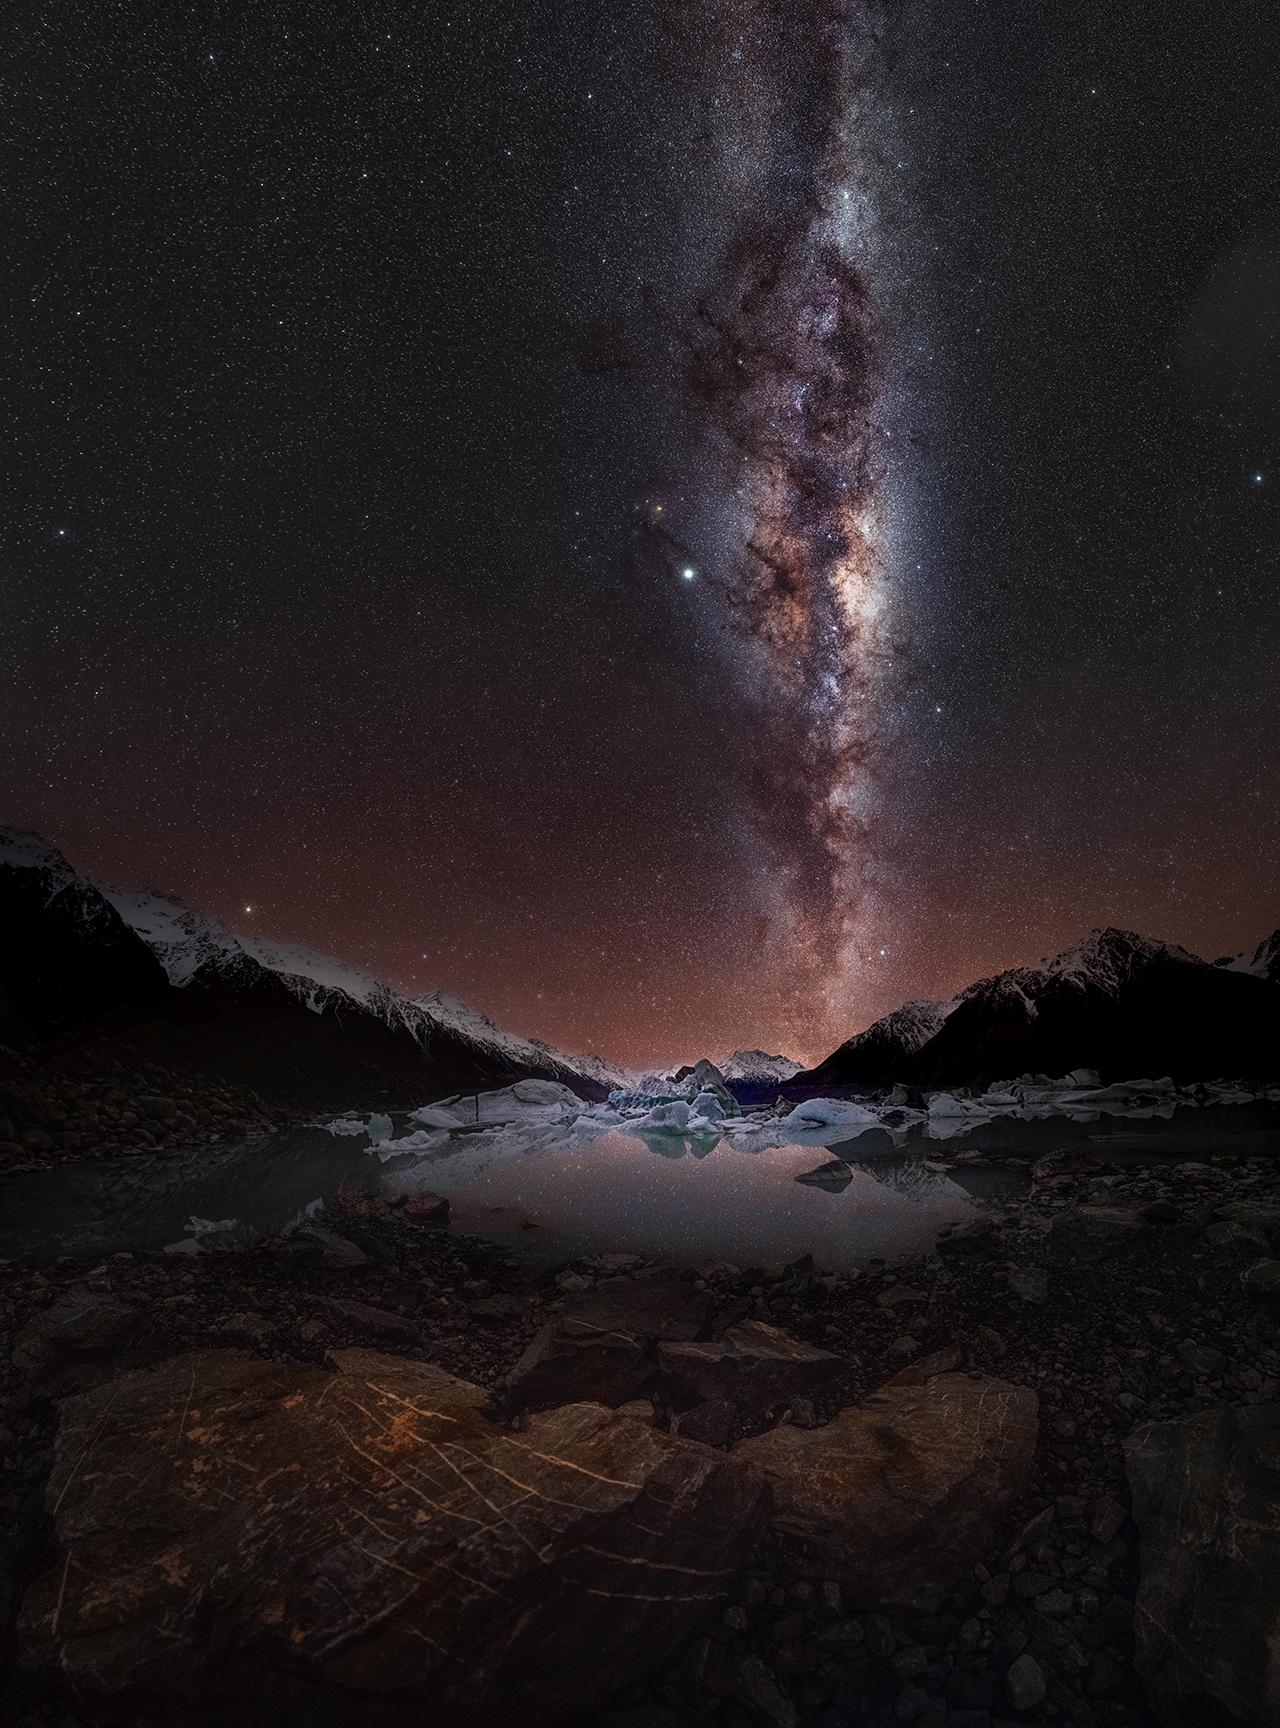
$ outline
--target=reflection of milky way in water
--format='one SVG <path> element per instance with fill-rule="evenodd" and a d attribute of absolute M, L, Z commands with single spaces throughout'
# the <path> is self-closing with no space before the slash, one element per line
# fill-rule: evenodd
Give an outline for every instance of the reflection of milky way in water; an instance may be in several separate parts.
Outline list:
<path fill-rule="evenodd" d="M 782 1146 L 751 1153 L 723 1144 L 697 1157 L 677 1138 L 651 1144 L 615 1131 L 582 1147 L 518 1156 L 489 1168 L 450 1199 L 456 1229 L 518 1238 L 523 1250 L 553 1259 L 569 1253 L 624 1252 L 653 1255 L 688 1264 L 719 1258 L 741 1264 L 778 1263 L 811 1252 L 820 1265 L 834 1269 L 929 1248 L 941 1226 L 972 1215 L 972 1206 L 961 1188 L 919 1162 L 890 1157 L 851 1169 L 851 1181 L 841 1192 L 828 1192 L 794 1180 L 831 1157 L 825 1146 Z"/>

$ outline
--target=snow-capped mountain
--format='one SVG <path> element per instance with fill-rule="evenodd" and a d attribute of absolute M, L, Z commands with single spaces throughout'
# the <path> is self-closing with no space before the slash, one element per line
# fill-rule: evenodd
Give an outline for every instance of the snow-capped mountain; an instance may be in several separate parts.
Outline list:
<path fill-rule="evenodd" d="M 606 1090 L 623 1082 L 623 1071 L 597 1055 L 571 1056 L 540 1040 L 528 1039 L 502 1029 L 481 1012 L 453 994 L 444 991 L 416 1000 L 404 998 L 372 974 L 346 961 L 258 934 L 235 936 L 213 916 L 192 910 L 176 897 L 156 890 L 131 890 L 102 885 L 102 893 L 157 956 L 174 988 L 242 976 L 246 961 L 273 974 L 311 1013 L 343 1012 L 355 1006 L 394 1029 L 405 1030 L 426 1046 L 434 1033 L 445 1032 L 515 1071 L 571 1081 L 584 1079 Z"/>
<path fill-rule="evenodd" d="M 588 1097 L 603 1098 L 622 1074 L 597 1056 L 578 1060 L 546 1044 L 503 1032 L 479 1012 L 448 996 L 412 1002 L 360 967 L 264 936 L 235 936 L 224 924 L 167 893 L 102 886 L 74 869 L 59 852 L 35 834 L 0 828 L 0 1040 L 21 1045 L 98 1020 L 109 1013 L 128 1018 L 132 1035 L 157 1047 L 157 1058 L 227 1074 L 262 1090 L 296 1098 L 417 1104 L 445 1090 L 482 1089 L 525 1078 L 556 1079 Z"/>
<path fill-rule="evenodd" d="M 621 1067 L 596 1054 L 570 1055 L 541 1040 L 525 1038 L 500 1028 L 484 1014 L 452 993 L 441 991 L 421 999 L 415 1004 L 437 1024 L 445 1026 L 501 1058 L 533 1071 L 556 1070 L 555 1077 L 570 1073 L 599 1085 L 606 1091 L 626 1083 L 627 1075 Z"/>
<path fill-rule="evenodd" d="M 121 1005 L 140 1006 L 160 1000 L 167 990 L 165 975 L 149 949 L 97 889 L 36 833 L 0 826 L 0 1043 L 20 1045 L 73 1029 Z"/>
<path fill-rule="evenodd" d="M 1206 963 L 1179 946 L 1110 928 L 1092 931 L 1073 946 L 1037 965 L 1014 968 L 971 984 L 951 1004 L 922 1006 L 939 1014 L 938 1024 L 929 1031 L 929 1014 L 913 1003 L 897 1013 L 906 1016 L 905 1038 L 888 1034 L 893 1014 L 850 1041 L 813 1070 L 797 1077 L 797 1083 L 886 1085 L 898 1080 L 924 1085 L 975 1085 L 1028 1073 L 1062 1074 L 1078 1068 L 1097 1068 L 1105 1080 L 1147 1073 L 1197 1081 L 1218 1076 L 1271 1077 L 1280 1071 L 1280 989 L 1268 971 L 1271 943 L 1263 943 L 1247 967 Z"/>
<path fill-rule="evenodd" d="M 122 890 L 104 886 L 103 893 L 155 952 L 175 989 L 244 977 L 246 965 L 266 970 L 311 1014 L 344 1016 L 358 1010 L 394 1032 L 407 1034 L 428 1051 L 442 1039 L 455 1041 L 500 1077 L 540 1077 L 600 1090 L 601 1097 L 621 1077 L 600 1057 L 574 1058 L 539 1040 L 526 1039 L 498 1028 L 486 1015 L 445 991 L 416 1001 L 402 996 L 370 972 L 340 959 L 261 935 L 234 936 L 215 918 L 192 910 L 175 897 L 155 891 Z"/>
<path fill-rule="evenodd" d="M 726 1082 L 738 1082 L 755 1085 L 781 1084 L 802 1070 L 803 1065 L 791 1058 L 781 1054 L 773 1055 L 757 1049 L 735 1051 L 715 1061 L 715 1065 Z"/>
<path fill-rule="evenodd" d="M 912 1000 L 879 1019 L 862 1032 L 855 1035 L 804 1078 L 817 1082 L 830 1081 L 841 1084 L 883 1084 L 887 1075 L 896 1081 L 905 1075 L 915 1054 L 936 1034 L 955 1005 L 952 1001 Z"/>
<path fill-rule="evenodd" d="M 231 967 L 244 959 L 243 949 L 231 933 L 212 916 L 192 910 L 176 897 L 157 890 L 128 890 L 105 884 L 95 884 L 99 892 L 147 945 L 163 967 L 170 985 L 183 989 L 202 968 Z"/>
<path fill-rule="evenodd" d="M 1260 943 L 1256 949 L 1234 956 L 1227 956 L 1214 961 L 1216 966 L 1235 972 L 1241 972 L 1280 983 L 1280 928 Z"/>

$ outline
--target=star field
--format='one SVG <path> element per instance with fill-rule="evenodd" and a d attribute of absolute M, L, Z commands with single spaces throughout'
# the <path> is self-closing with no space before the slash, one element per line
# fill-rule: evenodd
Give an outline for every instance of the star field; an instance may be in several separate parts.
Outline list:
<path fill-rule="evenodd" d="M 513 1028 L 640 1063 L 752 1044 L 815 1057 L 883 1010 L 1057 948 L 1094 923 L 1125 924 L 1211 954 L 1251 945 L 1280 918 L 1278 496 L 1280 465 L 1280 24 L 1267 7 L 1204 4 L 860 6 L 830 0 L 542 5 L 150 6 L 30 6 L 5 22 L 0 135 L 7 211 L 0 377 L 0 808 L 106 878 L 168 887 L 226 919 L 361 961 L 406 990 L 453 989 Z"/>

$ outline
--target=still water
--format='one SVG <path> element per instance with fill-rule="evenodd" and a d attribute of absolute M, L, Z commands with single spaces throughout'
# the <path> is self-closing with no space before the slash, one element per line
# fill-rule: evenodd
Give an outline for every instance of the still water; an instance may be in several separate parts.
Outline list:
<path fill-rule="evenodd" d="M 420 1134 L 402 1151 L 394 1138 L 373 1146 L 369 1134 L 334 1135 L 319 1127 L 139 1161 L 75 1164 L 9 1179 L 0 1186 L 0 1257 L 17 1259 L 63 1254 L 96 1258 L 123 1249 L 235 1248 L 277 1233 L 343 1189 L 362 1194 L 436 1194 L 450 1198 L 454 1229 L 501 1240 L 521 1255 L 549 1261 L 592 1252 L 632 1252 L 689 1264 L 717 1258 L 740 1264 L 776 1264 L 809 1251 L 828 1270 L 927 1251 L 941 1229 L 973 1215 L 980 1200 L 1023 1193 L 1031 1160 L 1049 1151 L 1077 1144 L 1114 1163 L 1280 1155 L 1280 1112 L 1274 1105 L 1175 1111 L 1165 1118 L 1101 1117 L 1091 1121 L 1000 1119 L 936 1140 L 920 1130 L 876 1129 L 840 1143 L 832 1133 L 769 1145 L 767 1134 L 733 1140 L 603 1131 L 582 1138 L 556 1129 Z M 401 1120 L 391 1130 L 402 1140 L 411 1124 Z M 818 1184 L 796 1179 L 823 1170 Z"/>

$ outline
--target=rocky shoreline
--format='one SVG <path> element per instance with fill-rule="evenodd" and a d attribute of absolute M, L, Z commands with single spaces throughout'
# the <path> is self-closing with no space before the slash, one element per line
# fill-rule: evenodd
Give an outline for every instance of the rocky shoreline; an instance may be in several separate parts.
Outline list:
<path fill-rule="evenodd" d="M 101 1042 L 68 1039 L 33 1056 L 0 1048 L 0 1176 L 24 1174 L 81 1159 L 146 1159 L 156 1153 L 272 1132 L 306 1117 L 238 1084 L 178 1070 L 141 1058 L 126 1045 L 112 1048 Z"/>
<path fill-rule="evenodd" d="M 644 1483 L 645 1506 L 600 1506 L 536 1483 L 562 1522 L 538 1534 L 561 1609 L 599 1654 L 592 1672 L 566 1659 L 554 1687 L 518 1638 L 492 1671 L 465 1640 L 417 1672 L 375 1581 L 410 1551 L 379 1546 L 406 1511 L 393 1492 L 377 1510 L 379 1570 L 363 1583 L 343 1561 L 357 1617 L 387 1613 L 382 1648 L 441 1703 L 439 1721 L 482 1722 L 500 1697 L 533 1720 L 613 1728 L 990 1727 L 1029 1720 L 1098 1726 L 1272 1719 L 1260 1629 L 1280 1606 L 1275 1514 L 1257 1486 L 1273 1463 L 1280 1378 L 1280 1173 L 1269 1159 L 1117 1169 L 1073 1152 L 1035 1165 L 1026 1198 L 993 1206 L 927 1259 L 826 1276 L 812 1267 L 667 1269 L 610 1256 L 536 1272 L 447 1227 L 447 1208 L 338 1199 L 320 1222 L 234 1255 L 132 1257 L 0 1266 L 0 1507 L 7 1700 L 0 1722 L 69 1728 L 163 1716 L 174 1695 L 116 1688 L 96 1645 L 77 1671 L 74 1555 L 92 1540 L 113 1601 L 141 1565 L 127 1483 L 156 1426 L 149 1405 L 173 1382 L 197 1403 L 207 1376 L 263 1411 L 267 1442 L 295 1405 L 355 1377 L 467 1431 L 496 1483 L 519 1475 L 503 1448 L 564 1479 Z M 635 1533 L 658 1509 L 663 1563 L 717 1574 L 714 1589 L 638 1591 L 572 1571 L 592 1552 L 636 1573 L 659 1562 Z M 392 1721 L 328 1655 L 306 1682 L 312 1713 Z M 1253 1494 L 1253 1551 L 1218 1553 L 1213 1496 L 1234 1470 Z M 256 1722 L 254 1705 L 211 1687 L 189 1719 Z M 245 1661 L 267 1700 L 288 1666 L 257 1645 Z M 524 1601 L 525 1569 L 504 1549 L 493 1551 L 496 1588 Z M 681 1549 L 699 1495 L 720 1509 L 700 1535 L 708 1565 Z M 164 1577 L 137 1610 L 145 1627 L 175 1626 Z M 96 1456 L 129 1410 L 133 1439 L 95 1473 L 76 1459 Z M 361 1494 L 388 1487 L 381 1416 Z M 314 1481 L 325 1481 L 328 1441 L 310 1427 L 287 1444 L 318 1447 Z M 128 1461 L 125 1475 L 102 1505 L 85 1482 Z M 478 1605 L 491 1660 L 513 1635 Z M 196 1684 L 209 1627 L 182 1631 Z M 1171 1509 L 1161 1486 L 1182 1471 L 1186 1503 Z M 411 1460 L 441 1439 L 415 1430 L 404 1441 Z M 199 1565 L 201 1542 L 170 1566 Z M 581 1602 L 608 1607 L 579 1624 Z M 298 1512 L 324 1527 L 325 1505 Z M 175 1525 L 168 1554 L 190 1536 Z"/>

